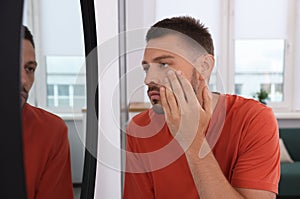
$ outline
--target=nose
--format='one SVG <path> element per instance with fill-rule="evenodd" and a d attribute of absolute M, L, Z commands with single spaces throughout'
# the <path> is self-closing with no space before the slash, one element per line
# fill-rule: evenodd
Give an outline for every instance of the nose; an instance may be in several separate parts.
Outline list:
<path fill-rule="evenodd" d="M 159 72 L 155 65 L 151 65 L 153 66 L 150 66 L 146 74 L 146 76 L 144 80 L 144 82 L 146 85 L 153 84 L 160 84 L 162 80 L 161 81 L 160 74 L 160 70 Z"/>

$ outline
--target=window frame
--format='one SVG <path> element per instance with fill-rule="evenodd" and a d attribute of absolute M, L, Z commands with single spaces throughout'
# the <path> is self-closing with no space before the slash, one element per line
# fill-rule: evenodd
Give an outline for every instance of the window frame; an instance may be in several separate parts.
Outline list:
<path fill-rule="evenodd" d="M 294 98 L 293 89 L 297 82 L 294 79 L 293 73 L 296 66 L 293 59 L 294 51 L 295 42 L 296 44 L 295 38 L 296 28 L 295 23 L 296 17 L 296 9 L 297 5 L 295 0 L 289 0 L 288 3 L 288 9 L 287 14 L 288 12 L 287 23 L 287 32 L 285 40 L 284 63 L 284 72 L 283 82 L 284 86 L 283 87 L 284 93 L 282 102 L 269 102 L 268 105 L 270 107 L 276 112 L 280 113 L 281 112 L 294 112 L 296 108 L 292 105 L 292 101 Z M 223 32 L 228 32 L 228 38 L 229 44 L 228 46 L 229 54 L 227 70 L 227 83 L 225 83 L 228 87 L 228 93 L 234 93 L 235 78 L 234 61 L 234 53 L 235 55 L 234 42 L 235 42 L 234 37 L 235 23 L 234 25 L 235 18 L 234 14 L 235 12 L 234 8 L 235 0 L 227 0 L 228 4 L 228 9 L 224 9 L 224 15 L 228 17 L 227 27 L 225 27 L 227 30 Z M 259 39 L 275 39 L 273 38 L 256 38 Z M 293 67 L 287 67 L 291 65 Z"/>

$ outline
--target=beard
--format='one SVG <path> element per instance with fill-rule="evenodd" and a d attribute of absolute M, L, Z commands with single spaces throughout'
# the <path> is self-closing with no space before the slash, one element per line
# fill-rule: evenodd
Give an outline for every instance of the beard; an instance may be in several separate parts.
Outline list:
<path fill-rule="evenodd" d="M 162 105 L 158 102 L 160 101 L 156 99 L 152 100 L 150 99 L 153 106 L 152 105 L 153 111 L 157 114 L 164 114 L 164 111 Z M 149 97 L 149 92 L 154 91 L 160 92 L 160 91 L 159 87 L 158 87 L 154 85 L 150 86 L 149 85 L 147 92 Z"/>
<path fill-rule="evenodd" d="M 154 91 L 160 92 L 160 88 L 154 85 L 150 86 L 149 85 L 147 92 L 149 97 L 149 92 Z M 155 100 L 151 100 L 152 104 L 155 105 L 153 104 L 158 104 L 159 102 L 159 100 L 153 99 Z"/>

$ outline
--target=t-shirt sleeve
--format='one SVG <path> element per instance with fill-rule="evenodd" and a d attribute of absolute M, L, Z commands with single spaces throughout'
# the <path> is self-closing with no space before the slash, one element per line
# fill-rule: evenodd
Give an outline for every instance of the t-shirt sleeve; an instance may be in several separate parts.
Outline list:
<path fill-rule="evenodd" d="M 279 139 L 278 127 L 277 122 L 272 110 L 266 107 L 260 111 L 244 125 L 245 130 L 241 138 L 237 161 L 233 170 L 231 184 L 235 187 L 252 189 L 265 190 L 278 193 L 278 184 L 280 176 L 280 162 Z"/>
<path fill-rule="evenodd" d="M 139 152 L 138 148 L 136 146 L 137 139 L 131 136 L 127 135 L 126 144 L 126 165 L 124 189 L 123 195 L 123 199 L 152 199 L 154 198 L 152 182 L 151 173 L 143 170 L 146 169 L 146 168 L 143 161 L 138 152 Z"/>
<path fill-rule="evenodd" d="M 43 173 L 41 177 L 40 183 L 38 187 L 37 193 L 35 199 L 52 199 L 56 198 L 67 199 L 74 199 L 73 193 L 72 180 L 71 176 L 70 157 L 70 151 L 68 137 L 68 131 L 66 125 L 62 121 L 58 123 L 58 132 L 56 132 L 56 137 L 52 153 L 48 161 Z"/>

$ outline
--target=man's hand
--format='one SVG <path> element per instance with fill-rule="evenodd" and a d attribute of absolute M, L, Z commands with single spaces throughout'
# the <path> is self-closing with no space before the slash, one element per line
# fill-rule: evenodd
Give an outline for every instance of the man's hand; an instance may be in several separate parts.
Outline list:
<path fill-rule="evenodd" d="M 204 79 L 200 75 L 199 79 L 199 84 L 196 89 L 196 95 L 192 86 L 188 80 L 182 76 L 180 72 L 176 72 L 171 70 L 168 73 L 168 77 L 165 81 L 165 87 L 160 87 L 160 92 L 161 100 L 164 111 L 167 124 L 172 134 L 181 146 L 185 151 L 189 150 L 194 155 L 198 155 L 201 145 L 205 137 L 205 133 L 209 123 L 212 114 L 211 99 L 209 95 L 209 91 Z"/>

